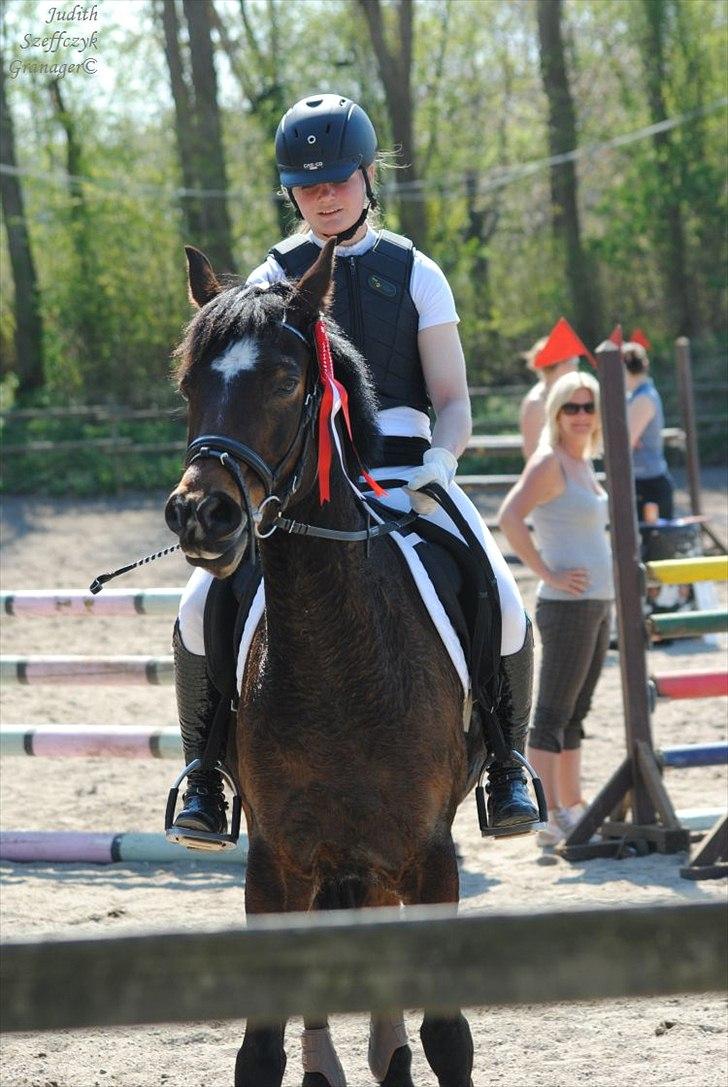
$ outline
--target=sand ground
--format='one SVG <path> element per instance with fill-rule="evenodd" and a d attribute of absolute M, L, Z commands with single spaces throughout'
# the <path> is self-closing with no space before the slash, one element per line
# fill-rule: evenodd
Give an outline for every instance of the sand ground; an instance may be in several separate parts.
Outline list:
<path fill-rule="evenodd" d="M 476 1050 L 474 1084 L 517 1087 L 633 1087 L 726 1087 L 726 1003 L 711 995 L 523 1008 L 469 1009 Z M 239 922 L 243 915 L 243 872 L 191 863 L 175 867 L 145 865 L 105 866 L 2 865 L 2 937 L 6 940 L 19 936 L 68 935 Z M 4 1036 L 0 1064 L 2 1087 L 222 1087 L 231 1083 L 235 1054 L 242 1037 L 242 1021 L 208 1022 L 200 1006 L 200 1022 L 168 1026 Z M 691 883 L 678 877 L 683 855 L 567 864 L 547 863 L 531 837 L 496 843 L 480 839 L 473 798 L 467 798 L 454 826 L 461 860 L 462 911 L 495 911 L 517 907 L 564 909 L 574 906 L 726 899 L 725 881 Z M 166 544 L 161 495 L 98 501 L 59 501 L 7 498 L 3 510 L 3 588 L 85 588 L 94 575 Z M 15 829 L 158 830 L 174 764 L 164 761 L 5 759 L 1 763 L 1 825 Z M 55 688 L 8 686 L 1 699 L 4 724 L 99 723 L 175 725 L 172 688 Z M 169 653 L 169 621 L 143 617 L 117 620 L 4 620 L 2 634 L 3 653 Z M 592 796 L 624 756 L 624 739 L 617 655 L 610 652 L 588 723 L 584 750 L 586 794 Z M 704 741 L 726 737 L 726 700 L 660 703 L 653 719 L 656 745 Z M 668 789 L 676 808 L 722 807 L 727 799 L 724 767 L 669 773 Z M 366 1061 L 367 1023 L 361 1015 L 336 1017 L 332 1030 L 351 1087 L 372 1083 Z M 726 667 L 726 638 L 713 646 L 697 639 L 650 651 L 653 670 Z M 116 583 L 143 587 L 182 585 L 188 569 L 177 557 L 165 559 Z M 706 507 L 726 536 L 725 479 L 715 471 L 706 473 Z M 413 1078 L 420 1087 L 436 1084 L 417 1041 L 419 1013 L 406 1013 L 414 1053 Z M 289 1024 L 286 1087 L 300 1082 L 299 1020 Z M 518 574 L 527 604 L 533 604 L 534 581 L 521 569 Z M 483 500 L 482 513 L 492 514 L 493 500 Z"/>

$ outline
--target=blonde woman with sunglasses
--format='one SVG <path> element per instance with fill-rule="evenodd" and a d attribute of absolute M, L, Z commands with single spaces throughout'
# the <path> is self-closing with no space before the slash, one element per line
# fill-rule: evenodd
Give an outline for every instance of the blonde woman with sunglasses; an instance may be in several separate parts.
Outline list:
<path fill-rule="evenodd" d="M 567 835 L 586 807 L 581 793 L 581 754 L 582 727 L 608 650 L 611 604 L 613 597 L 611 556 L 607 531 L 607 495 L 595 477 L 591 458 L 601 451 L 601 429 L 598 382 L 588 374 L 577 372 L 564 375 L 555 382 L 546 402 L 546 423 L 539 446 L 501 507 L 499 523 L 515 553 L 541 578 L 537 590 L 536 623 L 542 640 L 542 657 L 537 704 L 530 732 L 528 756 L 543 781 L 549 812 L 548 824 L 537 834 L 540 846 L 554 846 Z M 530 516 L 535 532 L 535 543 L 525 520 Z"/>

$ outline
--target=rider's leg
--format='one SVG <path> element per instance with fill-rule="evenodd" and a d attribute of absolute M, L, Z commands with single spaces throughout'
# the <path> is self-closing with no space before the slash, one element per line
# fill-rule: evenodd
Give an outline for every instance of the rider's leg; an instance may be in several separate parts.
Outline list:
<path fill-rule="evenodd" d="M 197 569 L 184 589 L 173 637 L 176 697 L 186 765 L 203 756 L 220 696 L 210 679 L 205 655 L 204 634 L 204 610 L 212 576 Z M 189 775 L 182 809 L 175 820 L 175 826 L 215 834 L 226 834 L 227 822 L 221 774 L 215 769 L 206 772 L 194 771 Z"/>
<path fill-rule="evenodd" d="M 454 482 L 447 491 L 483 547 L 497 580 L 502 618 L 500 683 L 501 697 L 498 709 L 498 718 L 507 748 L 523 754 L 531 707 L 533 660 L 533 637 L 516 582 L 504 558 L 476 508 L 462 489 Z M 489 818 L 492 827 L 512 833 L 527 832 L 538 823 L 538 812 L 529 795 L 524 771 L 515 758 L 503 762 L 494 762 L 489 769 Z M 404 511 L 410 509 L 410 499 L 404 488 L 389 490 L 385 504 Z M 438 508 L 425 518 L 457 536 L 452 522 L 442 508 Z M 406 478 L 413 468 L 387 468 L 373 471 L 374 478 Z"/>
<path fill-rule="evenodd" d="M 500 690 L 497 715 L 506 746 L 509 750 L 524 754 L 531 708 L 533 669 L 533 635 L 530 621 L 526 616 L 526 631 L 523 644 L 517 652 L 502 656 L 500 664 Z M 522 833 L 531 829 L 539 822 L 539 813 L 531 798 L 522 766 L 517 759 L 511 757 L 504 761 L 495 760 L 488 770 L 488 814 L 491 828 L 513 833 Z"/>
<path fill-rule="evenodd" d="M 473 503 L 457 485 L 453 484 L 448 491 L 481 543 L 497 580 L 502 617 L 501 658 L 499 679 L 500 695 L 497 714 L 506 747 L 523 755 L 531 710 L 533 674 L 533 633 L 516 582 L 503 556 Z M 520 763 L 514 758 L 492 762 L 488 772 L 488 814 L 491 828 L 508 833 L 523 833 L 532 829 L 538 824 L 539 814 L 528 790 L 526 776 Z M 452 527 L 444 512 L 438 509 L 433 516 L 445 527 Z"/>

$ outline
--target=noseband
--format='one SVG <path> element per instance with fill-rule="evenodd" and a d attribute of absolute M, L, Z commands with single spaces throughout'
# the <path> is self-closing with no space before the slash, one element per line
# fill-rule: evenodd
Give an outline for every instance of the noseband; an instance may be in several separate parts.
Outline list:
<path fill-rule="evenodd" d="M 252 532 L 250 538 L 250 560 L 255 562 L 255 537 L 265 538 L 275 530 L 275 521 L 268 532 L 260 532 L 265 507 L 270 503 L 277 502 L 279 515 L 298 490 L 314 432 L 322 390 L 315 367 L 309 363 L 306 393 L 297 430 L 287 450 L 275 467 L 271 468 L 259 453 L 246 444 L 225 436 L 217 435 L 202 435 L 188 444 L 185 459 L 185 468 L 202 459 L 214 459 L 231 475 L 239 490 Z M 239 463 L 247 465 L 255 474 L 263 485 L 265 497 L 259 508 L 254 506 Z M 281 472 L 299 441 L 301 449 L 297 467 L 287 487 L 281 493 L 277 491 Z M 279 325 L 304 343 L 311 356 L 312 342 L 299 330 L 283 320 Z"/>

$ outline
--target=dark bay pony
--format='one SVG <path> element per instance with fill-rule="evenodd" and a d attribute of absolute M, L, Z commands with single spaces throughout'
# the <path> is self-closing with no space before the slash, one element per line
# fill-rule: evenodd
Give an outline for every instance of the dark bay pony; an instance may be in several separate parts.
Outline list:
<path fill-rule="evenodd" d="M 258 518 L 260 558 L 265 580 L 265 617 L 253 640 L 244 675 L 234 745 L 249 839 L 245 893 L 247 914 L 340 907 L 458 902 L 459 880 L 451 824 L 468 787 L 468 757 L 460 680 L 393 544 L 384 537 L 365 544 L 309 538 L 272 529 L 277 515 L 324 527 L 358 531 L 366 518 L 334 456 L 329 503 L 319 504 L 316 417 L 322 389 L 309 329 L 325 308 L 330 293 L 334 242 L 329 242 L 312 268 L 298 283 L 260 287 L 222 286 L 202 253 L 188 249 L 190 294 L 199 308 L 178 351 L 180 389 L 189 402 L 189 441 L 211 434 L 226 457 L 204 457 L 189 464 L 168 503 L 166 515 L 190 563 L 225 578 L 237 567 Z M 445 1018 L 426 1013 L 420 1031 L 425 1054 L 442 1087 L 469 1087 L 474 1048 L 467 1022 L 461 1014 Z M 329 324 L 335 374 L 348 391 L 355 443 L 364 462 L 376 459 L 376 406 L 363 359 Z M 281 1083 L 286 1063 L 283 1022 L 273 1027 L 248 1026 L 236 1063 L 236 1087 L 272 1087 Z M 389 1087 L 410 1085 L 411 1052 L 403 1035 L 374 1017 L 370 1063 L 377 1080 Z M 322 1065 L 334 1072 L 305 1072 L 305 1087 L 332 1087 L 342 1081 L 325 1023 L 305 1023 L 330 1053 Z"/>

